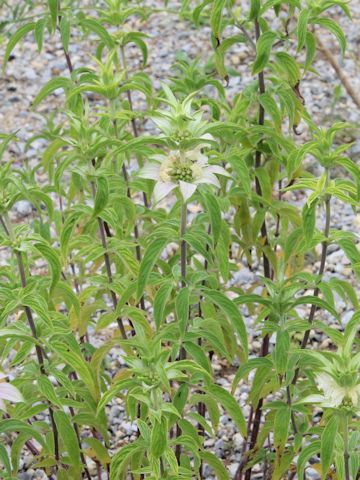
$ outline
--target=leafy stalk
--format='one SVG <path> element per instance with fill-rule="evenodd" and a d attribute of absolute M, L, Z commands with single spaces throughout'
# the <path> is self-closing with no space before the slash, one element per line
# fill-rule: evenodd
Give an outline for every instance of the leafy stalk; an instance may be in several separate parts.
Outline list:
<path fill-rule="evenodd" d="M 102 246 L 104 249 L 104 259 L 106 271 L 110 287 L 110 293 L 114 311 L 116 311 L 118 300 L 115 291 L 111 287 L 112 282 L 113 284 L 113 277 L 110 258 L 108 250 L 107 238 L 105 226 L 105 222 L 99 217 L 97 219 L 98 223 L 101 242 Z M 122 338 L 126 339 L 127 337 L 125 329 L 121 316 L 117 317 L 117 322 Z M 94 199 L 96 194 L 95 185 L 92 181 L 92 188 Z"/>
<path fill-rule="evenodd" d="M 54 452 L 56 461 L 58 462 L 60 458 L 59 449 L 59 436 L 56 424 L 54 418 L 54 414 L 52 406 L 49 404 L 48 408 L 54 440 Z M 27 287 L 27 283 L 24 263 L 21 251 L 15 249 L 15 254 L 17 262 L 21 285 L 23 289 Z M 36 342 L 35 349 L 37 358 L 41 374 L 46 374 L 44 358 L 46 357 L 46 354 L 41 346 Z M 32 313 L 32 311 L 29 306 L 24 306 L 24 309 L 28 323 L 34 339 L 38 340 L 38 337 L 35 324 Z M 10 222 L 6 213 L 4 216 L 0 215 L 0 222 L 3 227 L 5 232 L 9 239 L 14 240 Z"/>
<path fill-rule="evenodd" d="M 344 443 L 344 456 L 345 476 L 345 480 L 351 480 L 350 471 L 350 464 L 349 443 L 349 438 L 348 431 L 349 427 L 348 416 L 347 411 L 344 415 L 344 426 L 343 424 L 344 432 L 344 437 L 343 435 Z"/>
<path fill-rule="evenodd" d="M 182 201 L 181 206 L 180 231 L 180 257 L 181 279 L 181 288 L 186 288 L 187 264 L 187 243 L 184 237 L 185 237 L 187 224 L 187 205 L 185 201 Z M 182 344 L 180 347 L 179 360 L 186 360 L 186 351 Z M 175 452 L 178 463 L 180 462 L 181 450 L 181 445 L 177 443 Z M 181 434 L 181 429 L 177 423 L 176 435 L 178 438 Z"/>
<path fill-rule="evenodd" d="M 331 215 L 331 208 L 330 204 L 331 200 L 331 196 L 327 194 L 325 201 L 325 218 L 324 235 L 325 239 L 322 243 L 322 248 L 321 252 L 320 265 L 318 273 L 319 280 L 320 280 L 325 271 L 326 261 L 328 246 L 328 240 L 330 231 Z M 317 309 L 317 305 L 312 304 L 308 320 L 310 327 L 305 333 L 301 343 L 301 348 L 304 349 L 306 348 L 310 335 L 311 330 L 311 326 L 313 323 Z M 300 370 L 298 367 L 295 372 L 292 383 L 294 386 L 297 382 Z M 313 297 L 318 297 L 320 292 L 319 287 L 316 287 L 313 292 Z"/>
<path fill-rule="evenodd" d="M 260 426 L 262 413 L 263 399 L 261 398 L 258 402 L 252 423 L 250 424 L 251 428 L 248 432 L 248 437 L 250 441 L 249 450 L 251 451 L 255 446 Z M 271 278 L 271 271 L 270 262 L 266 254 L 263 252 L 263 260 L 264 276 L 269 279 Z M 264 94 L 266 90 L 265 87 L 265 80 L 264 71 L 262 70 L 258 75 L 258 88 L 260 94 Z M 269 349 L 269 335 L 265 334 L 262 344 L 260 356 L 264 357 L 268 355 Z M 268 245 L 268 236 L 265 218 L 260 228 L 263 243 L 264 241 L 264 246 Z M 265 119 L 265 111 L 261 103 L 259 106 L 258 125 L 263 126 Z M 255 168 L 259 168 L 261 165 L 261 161 L 262 155 L 260 149 L 257 149 L 255 153 Z M 256 18 L 255 21 L 255 32 L 256 42 L 258 42 L 261 34 L 259 22 Z M 260 198 L 262 195 L 262 191 L 260 183 L 256 176 L 255 183 L 256 193 Z M 242 476 L 242 466 L 240 465 L 235 478 L 241 480 Z M 251 467 L 246 471 L 245 480 L 251 480 Z"/>

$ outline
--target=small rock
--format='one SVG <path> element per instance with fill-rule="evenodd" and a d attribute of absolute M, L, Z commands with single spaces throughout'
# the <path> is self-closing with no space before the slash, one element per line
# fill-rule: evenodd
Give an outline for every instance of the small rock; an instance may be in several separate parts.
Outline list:
<path fill-rule="evenodd" d="M 353 310 L 349 310 L 351 311 L 344 312 L 341 317 L 342 325 L 343 323 L 344 327 L 348 324 L 354 314 L 354 312 Z"/>
<path fill-rule="evenodd" d="M 236 450 L 240 450 L 242 446 L 243 442 L 242 438 L 240 434 L 241 433 L 236 433 L 232 438 L 233 445 Z"/>
<path fill-rule="evenodd" d="M 32 205 L 29 201 L 25 200 L 21 200 L 17 202 L 16 202 L 14 206 L 15 211 L 18 217 L 25 217 L 30 215 L 31 214 L 33 210 L 33 206 Z"/>
<path fill-rule="evenodd" d="M 234 478 L 238 469 L 239 465 L 236 463 L 231 463 L 228 468 L 229 468 L 229 470 L 231 478 Z"/>

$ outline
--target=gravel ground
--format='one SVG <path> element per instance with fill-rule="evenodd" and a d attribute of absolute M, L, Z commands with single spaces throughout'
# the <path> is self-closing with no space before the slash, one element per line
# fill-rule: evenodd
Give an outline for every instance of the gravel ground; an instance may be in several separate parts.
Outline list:
<path fill-rule="evenodd" d="M 61 92 L 50 98 L 35 111 L 31 111 L 31 103 L 39 90 L 50 78 L 57 75 L 68 76 L 60 43 L 54 38 L 47 41 L 43 53 L 39 55 L 33 39 L 29 36 L 14 52 L 14 58 L 9 62 L 6 72 L 0 79 L 0 94 L 2 98 L 0 109 L 0 129 L 3 133 L 18 130 L 19 142 L 11 148 L 16 165 L 20 166 L 25 162 L 38 163 L 45 144 L 42 140 L 36 140 L 27 151 L 24 144 L 45 125 L 43 114 L 53 110 L 55 105 L 61 106 L 63 100 Z M 166 78 L 178 52 L 186 53 L 191 58 L 199 57 L 206 61 L 212 53 L 210 42 L 210 31 L 207 26 L 196 31 L 187 21 L 180 20 L 176 14 L 156 13 L 145 25 L 136 19 L 131 26 L 148 34 L 149 60 L 146 71 L 152 75 L 156 88 Z M 301 85 L 301 90 L 312 118 L 319 124 L 327 125 L 336 120 L 345 120 L 359 125 L 360 112 L 343 90 L 335 106 L 332 102 L 334 89 L 340 83 L 332 69 L 318 52 L 314 72 L 308 73 Z M 360 44 L 360 1 L 352 1 L 353 21 L 348 19 L 334 9 L 333 16 L 341 21 L 349 43 L 345 57 L 341 59 L 333 37 L 325 32 L 320 33 L 322 40 L 336 55 L 350 79 L 355 91 L 360 92 L 360 61 L 358 55 Z M 205 444 L 226 462 L 233 476 L 238 466 L 242 441 L 229 418 L 224 414 L 221 419 L 219 432 L 217 438 L 207 438 Z M 226 62 L 239 73 L 231 78 L 227 89 L 231 97 L 252 80 L 249 72 L 247 56 L 254 57 L 251 49 L 243 44 L 230 49 Z M 115 401 L 109 412 L 114 429 L 115 444 L 118 448 L 136 434 L 136 426 L 124 420 L 124 410 L 122 404 Z M 354 212 L 337 201 L 332 201 L 332 228 L 349 230 L 357 233 L 360 228 L 360 211 Z M 328 253 L 326 274 L 349 280 L 360 291 L 347 260 L 341 251 L 331 248 Z M 76 67 L 89 64 L 91 48 L 72 42 L 71 47 L 72 61 Z M 245 288 L 254 282 L 255 274 L 244 265 L 240 265 L 239 271 L 234 274 L 231 283 Z M 218 361 L 214 367 L 220 384 L 229 389 L 236 369 L 227 368 Z M 25 221 L 32 216 L 32 207 L 23 200 L 15 206 L 14 214 L 19 221 Z M 250 331 L 252 352 L 256 353 L 260 347 L 260 338 L 253 325 L 253 318 L 245 316 Z M 239 384 L 236 394 L 246 414 L 248 408 L 245 404 L 249 389 L 247 384 Z M 338 298 L 337 306 L 344 324 L 350 320 L 353 311 Z M 42 471 L 30 471 L 19 474 L 19 478 L 25 480 L 47 478 Z M 136 68 L 140 62 L 137 49 L 128 48 L 128 60 L 131 67 Z M 328 341 L 315 332 L 311 340 L 315 346 L 326 347 Z M 119 366 L 118 352 L 114 351 L 109 362 L 109 370 L 116 370 Z M 360 140 L 356 138 L 350 154 L 359 161 L 360 155 Z M 304 141 L 307 134 L 305 127 L 301 126 L 299 141 Z M 299 205 L 304 201 L 301 197 L 291 197 L 291 201 Z M 309 261 L 309 270 L 318 268 L 318 261 Z M 177 3 L 170 0 L 169 5 L 176 13 Z M 4 260 L 5 252 L 0 250 L 0 265 Z M 4 43 L 0 48 L 0 56 L 3 57 Z M 162 2 L 152 1 L 152 5 L 159 6 Z M 26 466 L 30 458 L 24 457 L 23 461 Z M 334 320 L 329 316 L 326 320 L 331 324 Z M 212 478 L 209 472 L 206 478 Z M 312 478 L 317 478 L 315 471 Z"/>

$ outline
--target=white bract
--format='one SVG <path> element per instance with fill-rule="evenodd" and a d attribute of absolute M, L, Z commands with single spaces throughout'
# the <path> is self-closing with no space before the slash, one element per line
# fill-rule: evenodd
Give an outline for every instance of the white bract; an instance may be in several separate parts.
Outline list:
<path fill-rule="evenodd" d="M 341 351 L 338 353 L 334 353 L 330 361 L 323 358 L 324 367 L 315 377 L 316 383 L 322 394 L 311 395 L 305 398 L 302 402 L 309 403 L 317 403 L 326 408 L 350 407 L 354 410 L 360 411 L 360 379 L 359 375 L 360 359 L 360 353 L 350 357 L 342 356 Z"/>
<path fill-rule="evenodd" d="M 154 180 L 156 182 L 153 193 L 154 201 L 158 202 L 178 187 L 185 202 L 192 196 L 199 184 L 205 183 L 219 188 L 220 184 L 217 175 L 229 176 L 228 172 L 220 166 L 209 164 L 208 157 L 203 151 L 207 144 L 214 143 L 214 138 L 207 132 L 208 124 L 203 120 L 201 111 L 192 112 L 192 101 L 195 93 L 191 94 L 182 101 L 178 100 L 167 85 L 163 85 L 165 96 L 164 101 L 170 109 L 163 111 L 158 111 L 152 116 L 152 120 L 162 132 L 169 149 L 169 153 L 155 156 L 141 170 L 139 174 L 142 178 Z"/>
<path fill-rule="evenodd" d="M 22 396 L 20 392 L 17 388 L 10 384 L 6 382 L 2 381 L 2 380 L 6 379 L 6 375 L 0 373 L 0 410 L 6 411 L 6 407 L 4 401 L 5 400 L 10 401 L 16 403 L 24 401 Z"/>
<path fill-rule="evenodd" d="M 345 377 L 342 383 L 340 382 L 329 374 L 325 373 L 321 373 L 315 378 L 319 387 L 323 392 L 323 395 L 316 396 L 323 406 L 331 408 L 337 408 L 344 404 L 348 406 L 352 406 L 356 408 L 360 408 L 360 383 L 356 383 L 356 378 L 350 379 L 347 383 Z"/>
<path fill-rule="evenodd" d="M 208 162 L 208 157 L 201 151 L 204 145 L 200 145 L 191 150 L 185 151 L 178 150 L 174 151 L 170 151 L 168 156 L 161 155 L 154 158 L 152 162 L 143 167 L 139 174 L 143 178 L 154 180 L 156 181 L 153 194 L 156 204 L 178 186 L 185 202 L 192 196 L 199 184 L 205 183 L 213 185 L 218 188 L 221 187 L 217 175 L 229 176 L 228 172 L 223 168 L 217 165 L 210 165 Z"/>

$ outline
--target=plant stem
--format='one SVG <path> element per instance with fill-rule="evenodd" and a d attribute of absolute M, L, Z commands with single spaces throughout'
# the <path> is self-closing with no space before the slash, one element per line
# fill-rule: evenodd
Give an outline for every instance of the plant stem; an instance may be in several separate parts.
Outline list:
<path fill-rule="evenodd" d="M 259 431 L 262 415 L 263 399 L 260 399 L 256 407 L 253 422 L 248 426 L 252 427 L 250 433 L 250 427 L 248 430 L 248 437 L 250 440 L 249 450 L 252 450 L 255 446 Z M 269 260 L 266 254 L 263 251 L 263 259 L 264 277 L 271 279 L 271 268 Z M 263 339 L 260 356 L 264 357 L 269 353 L 269 336 L 267 333 Z M 258 83 L 259 93 L 261 94 L 265 93 L 265 78 L 264 73 L 262 70 L 258 75 Z M 269 245 L 265 218 L 261 226 L 261 235 L 264 246 Z M 265 111 L 261 104 L 259 105 L 258 124 L 260 126 L 264 125 L 265 117 Z M 258 148 L 255 153 L 255 169 L 260 167 L 262 154 L 260 149 Z M 255 20 L 255 32 L 256 42 L 258 42 L 261 32 L 258 20 Z M 262 191 L 260 183 L 256 176 L 255 181 L 256 194 L 260 197 L 262 196 Z M 235 477 L 236 480 L 241 480 L 242 476 L 242 469 L 240 465 Z M 246 471 L 245 480 L 251 480 L 251 467 Z"/>
<path fill-rule="evenodd" d="M 186 202 L 182 201 L 181 209 L 180 232 L 180 256 L 181 278 L 181 288 L 186 288 L 187 264 L 187 245 L 186 241 L 184 237 L 186 233 L 187 217 L 187 207 Z M 180 347 L 179 360 L 183 360 L 186 359 L 186 352 L 185 348 L 181 345 Z M 178 462 L 180 462 L 181 450 L 181 445 L 177 444 L 176 447 L 175 452 Z M 178 438 L 181 434 L 181 429 L 177 423 L 176 430 L 176 435 Z"/>
<path fill-rule="evenodd" d="M 58 431 L 54 419 L 53 410 L 50 404 L 48 408 L 53 433 L 54 443 L 54 452 L 56 461 L 59 461 L 59 448 Z M 25 269 L 22 253 L 18 250 L 15 250 L 15 254 L 17 262 L 20 278 L 22 288 L 26 288 L 27 285 Z M 37 340 L 38 338 L 36 328 L 31 309 L 27 306 L 24 306 L 26 316 L 33 338 Z M 36 354 L 41 374 L 46 375 L 44 361 L 45 353 L 40 345 L 36 344 L 35 347 Z M 12 233 L 10 221 L 5 218 L 7 217 L 0 216 L 0 222 L 9 238 L 12 239 Z"/>
<path fill-rule="evenodd" d="M 138 241 L 139 239 L 139 229 L 137 223 L 135 223 L 134 228 L 134 236 L 136 241 L 136 245 L 135 250 L 137 261 L 141 264 L 142 256 L 140 246 Z M 131 192 L 129 185 L 129 178 L 125 163 L 123 161 L 122 167 L 122 171 L 124 179 L 126 186 L 127 196 L 130 200 L 132 199 Z M 144 296 L 142 296 L 139 303 L 141 307 L 141 309 L 145 311 L 146 309 Z M 115 119 L 113 122 L 115 137 L 118 138 L 118 134 L 117 123 Z M 149 207 L 146 195 L 143 191 L 144 197 L 144 201 L 145 207 Z"/>
<path fill-rule="evenodd" d="M 104 254 L 104 258 L 107 275 L 110 286 L 110 292 L 114 310 L 116 310 L 118 302 L 116 292 L 111 288 L 111 284 L 113 283 L 113 277 L 111 267 L 110 256 L 109 258 L 108 248 L 105 229 L 104 225 L 104 221 L 98 216 L 98 222 L 101 241 L 103 247 L 105 251 Z M 126 339 L 127 337 L 123 322 L 121 317 L 117 317 L 117 322 L 122 338 Z"/>
<path fill-rule="evenodd" d="M 345 480 L 351 480 L 350 473 L 350 463 L 349 444 L 349 439 L 348 430 L 349 426 L 348 417 L 347 413 L 345 413 L 344 426 L 344 456 L 345 476 Z"/>
<path fill-rule="evenodd" d="M 199 402 L 197 407 L 199 415 L 205 418 L 206 410 L 206 406 L 203 402 Z M 202 309 L 201 304 L 203 296 L 200 296 L 198 304 L 198 314 L 199 318 L 202 318 Z M 205 436 L 205 431 L 203 426 L 199 422 L 197 426 L 198 430 L 200 436 Z M 203 460 L 201 459 L 199 469 L 199 476 L 200 480 L 204 479 L 203 478 Z M 206 273 L 208 270 L 208 261 L 205 257 L 204 264 L 204 269 Z M 202 342 L 201 336 L 198 340 L 198 344 L 201 348 Z M 211 225 L 209 225 L 208 230 L 208 235 L 212 234 L 211 233 Z M 206 252 L 209 252 L 209 245 L 210 244 L 206 243 Z M 202 281 L 202 286 L 205 286 L 205 280 Z"/>
<path fill-rule="evenodd" d="M 295 434 L 299 433 L 298 432 L 295 416 L 293 411 L 292 410 L 292 400 L 290 387 L 289 384 L 286 388 L 287 402 L 289 409 L 290 407 L 291 413 L 291 421 L 294 433 Z"/>
<path fill-rule="evenodd" d="M 324 235 L 325 239 L 322 243 L 322 247 L 320 265 L 318 275 L 321 279 L 325 269 L 327 253 L 328 245 L 328 240 L 330 231 L 331 213 L 331 209 L 330 205 L 331 197 L 327 196 L 325 200 L 325 220 Z M 313 322 L 317 308 L 314 304 L 312 304 L 308 320 L 310 327 L 305 333 L 301 343 L 301 349 L 305 349 L 307 345 L 309 338 L 311 330 L 311 326 Z M 292 383 L 294 386 L 297 382 L 300 370 L 298 367 L 295 372 Z M 319 287 L 316 287 L 313 292 L 313 296 L 317 297 L 319 295 L 320 291 Z"/>
<path fill-rule="evenodd" d="M 186 241 L 184 237 L 186 233 L 187 217 L 187 205 L 183 201 L 181 209 L 181 224 L 180 228 L 181 244 L 180 249 L 181 247 L 181 264 L 182 288 L 186 287 L 187 265 L 187 245 Z"/>
<path fill-rule="evenodd" d="M 128 79 L 128 70 L 126 56 L 125 52 L 125 48 L 122 44 L 120 48 L 122 64 L 124 72 L 124 76 L 127 81 Z M 133 116 L 131 119 L 131 123 L 134 136 L 134 137 L 138 137 L 139 136 L 139 132 L 137 126 L 136 120 Z M 132 97 L 131 92 L 128 88 L 127 92 L 126 92 L 129 104 L 129 108 L 132 113 L 134 112 Z M 143 192 L 143 198 L 144 206 L 149 209 L 150 205 L 147 196 L 145 192 Z M 137 156 L 138 163 L 140 167 L 142 166 L 142 162 L 139 156 Z"/>
<path fill-rule="evenodd" d="M 360 97 L 351 84 L 348 78 L 345 73 L 345 71 L 339 64 L 332 52 L 324 45 L 319 36 L 315 34 L 315 37 L 321 51 L 328 62 L 330 63 L 345 89 L 348 94 L 351 98 L 356 106 L 360 109 Z"/>

